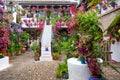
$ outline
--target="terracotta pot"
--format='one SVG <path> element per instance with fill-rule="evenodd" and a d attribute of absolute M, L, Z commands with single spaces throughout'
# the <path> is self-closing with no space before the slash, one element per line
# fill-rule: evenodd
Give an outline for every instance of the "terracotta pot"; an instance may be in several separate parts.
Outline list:
<path fill-rule="evenodd" d="M 11 53 L 7 53 L 7 55 L 9 58 L 10 61 L 12 58 L 12 54 Z"/>
<path fill-rule="evenodd" d="M 58 60 L 58 57 L 57 56 L 53 56 L 53 60 Z"/>
<path fill-rule="evenodd" d="M 19 56 L 19 52 L 20 51 L 16 52 L 16 56 Z"/>
<path fill-rule="evenodd" d="M 112 40 L 112 44 L 115 44 L 115 40 Z"/>
<path fill-rule="evenodd" d="M 39 60 L 39 56 L 34 56 L 35 61 L 38 61 Z"/>
<path fill-rule="evenodd" d="M 0 54 L 1 52 L 4 57 L 6 54 L 6 50 L 5 49 L 1 49 L 0 52 Z"/>
<path fill-rule="evenodd" d="M 22 48 L 21 52 L 24 53 L 26 52 L 26 48 Z"/>

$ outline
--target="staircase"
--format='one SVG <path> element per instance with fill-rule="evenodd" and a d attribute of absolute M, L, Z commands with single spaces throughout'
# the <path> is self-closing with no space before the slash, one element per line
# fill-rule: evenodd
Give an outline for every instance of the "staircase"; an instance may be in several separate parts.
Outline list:
<path fill-rule="evenodd" d="M 46 25 L 46 22 L 43 30 L 43 32 L 41 42 L 41 52 L 40 61 L 52 61 L 51 48 L 52 32 L 52 25 Z"/>

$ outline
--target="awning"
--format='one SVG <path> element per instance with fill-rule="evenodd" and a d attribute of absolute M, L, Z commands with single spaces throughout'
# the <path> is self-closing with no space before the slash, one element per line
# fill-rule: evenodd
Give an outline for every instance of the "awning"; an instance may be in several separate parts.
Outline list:
<path fill-rule="evenodd" d="M 40 5 L 40 6 L 47 5 L 71 5 L 78 4 L 76 2 L 64 1 L 32 1 L 28 2 L 19 2 L 19 5 L 27 6 L 28 5 L 35 5 L 33 6 Z"/>

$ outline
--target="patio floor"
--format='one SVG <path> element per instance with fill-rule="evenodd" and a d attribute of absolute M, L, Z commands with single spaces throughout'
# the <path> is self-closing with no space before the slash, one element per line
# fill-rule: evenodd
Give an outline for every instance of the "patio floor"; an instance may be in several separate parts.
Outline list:
<path fill-rule="evenodd" d="M 27 52 L 26 53 L 16 57 L 14 59 L 10 60 L 10 64 L 12 64 L 12 66 L 0 72 L 0 80 L 57 80 L 59 79 L 56 79 L 55 74 L 56 69 L 59 62 L 63 62 L 61 61 L 54 61 L 46 62 L 34 61 L 33 52 L 31 51 Z M 104 67 L 104 69 L 103 69 L 105 73 L 108 78 L 108 80 L 120 80 L 120 74 L 119 74 L 113 70 L 109 67 Z M 115 63 L 115 65 L 120 66 L 120 63 Z"/>

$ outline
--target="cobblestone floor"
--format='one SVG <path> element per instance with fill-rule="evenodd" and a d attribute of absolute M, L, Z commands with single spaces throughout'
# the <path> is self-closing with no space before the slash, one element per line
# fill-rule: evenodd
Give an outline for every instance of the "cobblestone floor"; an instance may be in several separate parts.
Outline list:
<path fill-rule="evenodd" d="M 57 61 L 43 62 L 37 61 L 35 62 L 33 57 L 33 53 L 32 52 L 28 52 L 26 53 L 21 55 L 11 60 L 10 59 L 10 64 L 12 64 L 12 66 L 7 69 L 4 70 L 0 72 L 0 80 L 57 80 L 59 79 L 56 79 L 55 74 L 56 69 L 59 62 L 60 62 L 62 61 Z M 119 74 L 113 70 L 109 67 L 104 67 L 104 69 L 103 69 L 105 73 L 105 74 L 108 78 L 108 80 L 120 80 L 120 74 Z"/>

